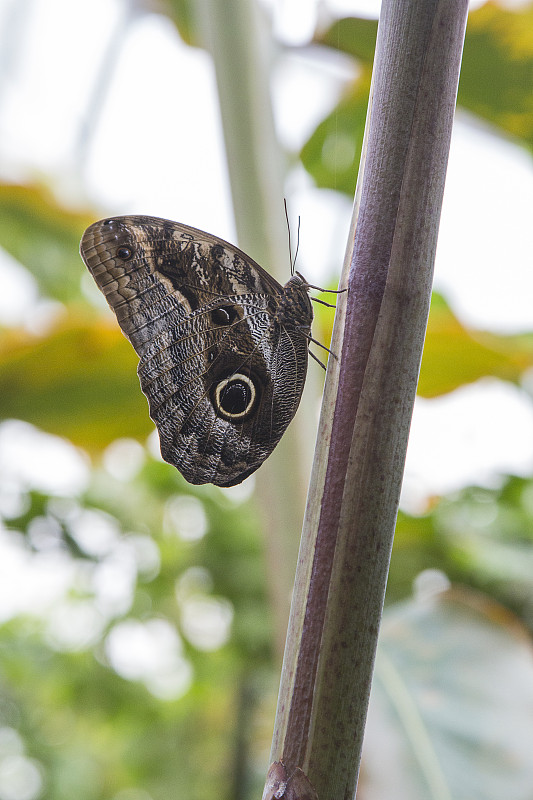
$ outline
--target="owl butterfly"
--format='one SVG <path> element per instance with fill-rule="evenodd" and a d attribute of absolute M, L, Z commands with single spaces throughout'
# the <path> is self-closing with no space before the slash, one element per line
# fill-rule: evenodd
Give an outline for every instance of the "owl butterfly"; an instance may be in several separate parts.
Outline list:
<path fill-rule="evenodd" d="M 182 224 L 147 216 L 124 216 L 102 220 L 91 225 L 83 235 L 80 248 L 82 258 L 112 308 L 123 331 L 140 357 L 138 371 L 141 387 L 148 400 L 150 415 L 158 429 L 162 458 L 174 465 L 191 484 L 237 485 L 257 469 L 271 453 L 296 413 L 304 387 L 313 314 L 308 289 L 312 288 L 298 272 L 283 286 L 243 252 L 221 239 Z"/>

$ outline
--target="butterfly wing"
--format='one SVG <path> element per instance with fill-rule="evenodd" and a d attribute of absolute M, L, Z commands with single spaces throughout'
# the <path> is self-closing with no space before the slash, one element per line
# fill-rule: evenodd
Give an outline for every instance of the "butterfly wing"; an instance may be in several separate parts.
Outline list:
<path fill-rule="evenodd" d="M 189 482 L 230 486 L 238 483 L 257 469 L 272 451 L 297 410 L 304 384 L 307 366 L 307 340 L 312 314 L 306 288 L 293 286 L 290 294 L 270 275 L 235 246 L 196 229 L 155 217 L 129 216 L 103 220 L 87 228 L 79 248 L 85 262 L 118 319 L 119 324 L 140 357 L 138 371 L 143 391 L 148 398 L 151 416 L 158 429 L 163 458 L 176 466 Z M 291 297 L 296 298 L 294 325 L 291 316 Z"/>

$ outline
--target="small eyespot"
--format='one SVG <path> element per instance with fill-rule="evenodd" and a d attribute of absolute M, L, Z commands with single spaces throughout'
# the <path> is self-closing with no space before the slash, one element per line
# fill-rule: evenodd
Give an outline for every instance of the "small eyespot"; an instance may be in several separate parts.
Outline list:
<path fill-rule="evenodd" d="M 211 313 L 211 317 L 214 324 L 218 326 L 225 326 L 230 324 L 230 316 L 225 308 L 215 308 Z"/>
<path fill-rule="evenodd" d="M 133 254 L 133 249 L 126 247 L 122 246 L 117 249 L 116 254 L 119 259 L 126 261 L 132 258 Z"/>
<path fill-rule="evenodd" d="M 238 314 L 236 310 L 233 306 L 217 307 L 211 313 L 211 318 L 214 325 L 221 327 L 227 326 L 233 323 L 238 318 Z"/>
<path fill-rule="evenodd" d="M 215 411 L 221 416 L 229 421 L 240 422 L 249 417 L 256 406 L 257 393 L 255 385 L 251 378 L 239 373 L 234 374 L 218 383 L 215 387 L 214 399 Z"/>

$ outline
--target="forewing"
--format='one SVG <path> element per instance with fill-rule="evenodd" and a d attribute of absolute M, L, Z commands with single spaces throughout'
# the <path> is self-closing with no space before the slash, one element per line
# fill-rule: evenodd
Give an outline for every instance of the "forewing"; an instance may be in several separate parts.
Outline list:
<path fill-rule="evenodd" d="M 232 295 L 253 294 L 278 294 L 283 290 L 278 282 L 244 253 L 230 244 L 197 229 L 160 218 L 140 216 L 122 216 L 96 222 L 87 229 L 81 241 L 80 251 L 83 259 L 116 315 L 122 329 L 140 354 L 156 335 L 197 309 L 209 303 Z"/>

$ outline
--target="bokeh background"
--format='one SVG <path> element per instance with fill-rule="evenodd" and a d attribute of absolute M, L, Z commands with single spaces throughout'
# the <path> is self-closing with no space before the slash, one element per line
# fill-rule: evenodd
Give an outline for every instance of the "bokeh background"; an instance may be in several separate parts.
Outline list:
<path fill-rule="evenodd" d="M 236 242 L 239 226 L 232 209 L 232 164 L 226 159 L 216 75 L 197 3 L 180 0 L 0 0 L 0 800 L 154 800 L 258 797 L 267 765 L 281 656 L 299 529 L 278 530 L 273 509 L 290 507 L 289 517 L 300 520 L 317 420 L 322 374 L 313 362 L 302 406 L 302 446 L 279 457 L 298 460 L 301 490 L 271 497 L 268 465 L 234 490 L 188 486 L 173 468 L 163 463 L 135 372 L 136 359 L 78 257 L 78 242 L 86 225 L 109 214 L 142 213 L 172 218 Z M 436 264 L 435 288 L 409 448 L 359 792 L 361 798 L 439 797 L 528 800 L 533 796 L 530 744 L 533 739 L 533 298 L 533 4 L 521 2 L 477 2 L 471 4 Z M 272 109 L 291 225 L 301 218 L 298 268 L 312 283 L 335 286 L 343 261 L 364 125 L 380 2 L 330 0 L 249 0 L 265 51 L 258 63 L 271 94 L 256 101 Z M 314 336 L 328 342 L 332 313 L 318 308 Z"/>

